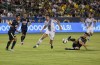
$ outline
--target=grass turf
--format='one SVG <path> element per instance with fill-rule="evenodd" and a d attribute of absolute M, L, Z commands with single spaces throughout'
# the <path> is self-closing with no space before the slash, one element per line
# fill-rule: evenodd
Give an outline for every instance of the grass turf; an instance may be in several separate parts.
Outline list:
<path fill-rule="evenodd" d="M 77 38 L 83 34 L 84 33 L 57 33 L 55 37 L 54 44 L 54 49 L 50 49 L 49 40 L 49 38 L 44 39 L 42 43 L 38 48 L 34 49 L 33 50 L 33 46 L 36 44 L 37 40 L 41 37 L 41 34 L 27 34 L 27 36 L 24 42 L 26 43 L 23 45 L 20 44 L 20 38 L 21 34 L 17 34 L 17 36 L 18 40 L 16 45 L 14 49 L 14 52 L 8 51 L 5 50 L 5 47 L 8 40 L 8 35 L 6 34 L 0 34 L 0 65 L 100 65 L 100 40 L 99 36 L 100 38 L 100 33 L 94 33 L 94 34 L 91 38 L 89 42 L 87 42 L 87 44 L 88 50 L 86 51 L 84 47 L 80 48 L 82 49 L 78 51 L 74 51 L 64 50 L 65 47 L 71 47 L 72 43 L 70 42 L 69 42 L 66 44 L 62 44 L 62 38 L 65 38 L 71 35 L 72 37 Z"/>

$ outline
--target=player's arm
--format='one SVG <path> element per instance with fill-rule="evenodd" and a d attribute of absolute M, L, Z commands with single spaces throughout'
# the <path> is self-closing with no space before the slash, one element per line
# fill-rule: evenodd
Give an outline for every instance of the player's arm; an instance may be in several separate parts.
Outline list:
<path fill-rule="evenodd" d="M 88 20 L 86 20 L 85 23 L 86 28 L 89 28 L 90 27 L 90 23 L 89 25 Z"/>
<path fill-rule="evenodd" d="M 16 29 L 16 32 L 21 33 L 21 32 Z"/>
<path fill-rule="evenodd" d="M 21 33 L 21 32 L 17 30 L 17 29 L 20 25 L 20 24 L 19 22 L 17 26 L 16 24 L 16 26 L 16 32 Z"/>
<path fill-rule="evenodd" d="M 28 17 L 28 26 L 32 25 L 31 24 L 31 22 Z"/>
<path fill-rule="evenodd" d="M 32 25 L 31 24 L 31 22 L 28 22 L 28 26 Z"/>
<path fill-rule="evenodd" d="M 47 26 L 48 25 L 44 25 L 44 26 L 41 31 L 42 32 Z"/>
<path fill-rule="evenodd" d="M 60 24 L 60 22 L 57 18 L 56 20 L 58 25 L 60 29 L 61 31 L 62 29 L 62 28 Z"/>
<path fill-rule="evenodd" d="M 84 21 L 86 28 L 87 26 L 87 20 L 86 18 L 85 23 Z"/>
<path fill-rule="evenodd" d="M 85 44 L 84 45 L 84 41 L 83 43 L 81 39 L 79 39 L 79 44 L 80 44 L 85 47 L 86 51 L 87 49 L 87 48 Z"/>
<path fill-rule="evenodd" d="M 14 23 L 11 21 L 9 21 L 7 22 L 10 27 L 14 27 L 11 25 Z"/>
<path fill-rule="evenodd" d="M 41 31 L 39 32 L 42 32 L 48 25 L 49 24 L 45 22 L 47 21 L 45 21 L 44 25 Z"/>
<path fill-rule="evenodd" d="M 85 23 L 85 19 L 83 18 L 82 18 L 79 20 L 83 23 Z"/>

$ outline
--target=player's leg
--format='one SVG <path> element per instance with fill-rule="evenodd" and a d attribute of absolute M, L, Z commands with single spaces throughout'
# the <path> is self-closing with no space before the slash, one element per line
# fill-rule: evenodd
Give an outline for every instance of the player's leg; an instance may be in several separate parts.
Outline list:
<path fill-rule="evenodd" d="M 87 28 L 87 33 L 91 35 L 91 28 Z M 88 36 L 87 40 L 88 38 L 88 42 L 90 40 L 90 36 Z"/>
<path fill-rule="evenodd" d="M 6 46 L 6 50 L 9 50 L 9 47 L 11 43 L 13 40 L 12 32 L 11 34 L 9 31 L 8 35 L 9 37 L 9 41 L 8 41 Z"/>
<path fill-rule="evenodd" d="M 65 50 L 80 50 L 80 49 L 77 44 L 77 43 L 73 41 L 72 48 L 65 48 Z"/>
<path fill-rule="evenodd" d="M 49 36 L 50 38 L 50 42 L 49 42 L 51 46 L 51 49 L 53 49 L 53 42 L 55 34 L 55 32 L 50 32 Z"/>
<path fill-rule="evenodd" d="M 87 29 L 87 33 L 91 35 L 89 36 L 87 37 L 89 38 L 87 38 L 89 42 L 91 36 L 93 35 L 93 27 L 91 27 Z"/>
<path fill-rule="evenodd" d="M 26 36 L 26 30 L 22 30 L 21 42 L 22 46 L 24 42 L 23 42 Z"/>
<path fill-rule="evenodd" d="M 53 40 L 50 39 L 51 50 L 52 48 L 53 50 Z"/>
<path fill-rule="evenodd" d="M 16 35 L 15 37 L 14 35 L 14 40 L 11 47 L 11 49 L 12 51 L 17 41 Z"/>
<path fill-rule="evenodd" d="M 44 33 L 40 39 L 39 39 L 37 43 L 33 48 L 34 48 L 38 47 L 42 42 L 44 38 L 45 39 L 48 35 L 49 34 Z"/>
<path fill-rule="evenodd" d="M 77 40 L 75 38 L 71 38 L 71 36 L 70 36 L 66 39 L 69 41 L 73 42 L 72 47 L 73 48 L 65 48 L 65 50 L 79 50 L 79 47 L 77 47 L 78 45 L 77 44 Z"/>
<path fill-rule="evenodd" d="M 94 28 L 92 27 L 91 26 L 90 35 L 91 36 L 92 36 L 94 32 Z"/>
<path fill-rule="evenodd" d="M 77 40 L 75 38 L 71 38 L 71 36 L 67 37 L 69 38 L 65 38 L 69 41 L 72 41 L 73 43 Z"/>

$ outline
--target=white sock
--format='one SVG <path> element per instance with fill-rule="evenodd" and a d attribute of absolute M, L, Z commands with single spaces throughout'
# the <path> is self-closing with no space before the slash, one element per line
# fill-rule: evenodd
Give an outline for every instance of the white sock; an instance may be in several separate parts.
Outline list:
<path fill-rule="evenodd" d="M 37 45 L 40 45 L 42 43 L 42 39 L 39 39 L 37 43 Z"/>
<path fill-rule="evenodd" d="M 86 39 L 90 40 L 90 36 Z"/>

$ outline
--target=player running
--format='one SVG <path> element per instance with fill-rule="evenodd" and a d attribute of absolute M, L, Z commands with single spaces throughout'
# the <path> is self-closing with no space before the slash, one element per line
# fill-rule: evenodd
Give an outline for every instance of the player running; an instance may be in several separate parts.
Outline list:
<path fill-rule="evenodd" d="M 44 17 L 46 18 L 43 29 L 42 28 L 41 33 L 45 28 L 46 30 L 46 31 L 38 41 L 37 44 L 32 48 L 37 48 L 41 43 L 43 40 L 44 39 L 48 36 L 49 36 L 50 40 L 51 49 L 53 49 L 53 42 L 55 34 L 55 28 L 54 23 L 57 23 L 61 31 L 62 29 L 60 25 L 60 22 L 57 20 L 51 18 L 49 17 L 51 16 L 47 15 Z"/>
<path fill-rule="evenodd" d="M 89 14 L 88 18 L 85 20 L 85 24 L 87 31 L 88 34 L 89 32 L 90 36 L 92 36 L 94 28 L 94 27 L 96 23 L 95 19 L 93 18 L 93 14 Z M 91 37 L 88 37 L 88 41 L 89 39 Z"/>
<path fill-rule="evenodd" d="M 7 42 L 6 50 L 9 50 L 9 47 L 11 43 L 12 43 L 12 46 L 11 46 L 11 52 L 13 49 L 17 41 L 17 39 L 15 35 L 15 31 L 20 32 L 17 30 L 18 27 L 20 22 L 20 16 L 19 15 L 16 15 L 16 20 L 13 20 L 12 23 L 11 22 L 9 22 L 10 28 L 8 32 L 8 35 L 9 35 L 9 41 Z M 12 43 L 13 42 L 13 43 Z"/>
<path fill-rule="evenodd" d="M 22 23 L 21 28 L 22 35 L 21 38 L 21 44 L 23 45 L 24 44 L 24 40 L 26 36 L 27 28 L 28 25 L 30 25 L 29 18 L 28 18 L 26 13 L 24 13 L 24 15 L 22 19 L 21 20 Z"/>
<path fill-rule="evenodd" d="M 85 34 L 77 39 L 73 38 L 70 37 L 72 36 L 69 36 L 67 40 L 73 42 L 72 47 L 73 48 L 65 48 L 65 50 L 80 50 L 80 49 L 83 45 L 87 51 L 87 46 L 85 45 L 87 41 L 86 37 L 87 38 L 89 36 L 91 36 L 87 33 L 83 33 Z"/>

